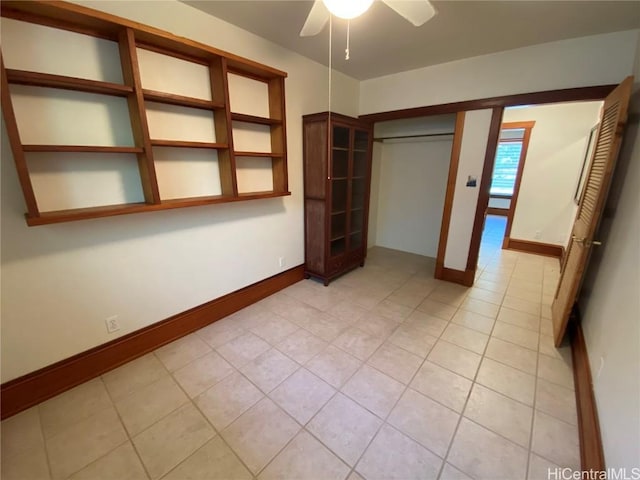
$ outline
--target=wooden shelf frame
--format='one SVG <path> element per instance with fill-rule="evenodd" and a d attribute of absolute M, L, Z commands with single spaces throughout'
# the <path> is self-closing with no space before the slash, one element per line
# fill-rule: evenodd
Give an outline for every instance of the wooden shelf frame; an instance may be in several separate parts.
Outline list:
<path fill-rule="evenodd" d="M 161 30 L 88 8 L 60 1 L 33 0 L 29 1 L 2 1 L 1 16 L 105 39 L 117 42 L 124 84 L 5 68 L 0 54 L 2 108 L 17 171 L 27 208 L 27 225 L 38 225 L 142 212 L 257 199 L 289 196 L 286 147 L 285 94 L 285 72 Z M 126 98 L 135 146 L 51 145 L 22 144 L 9 89 L 10 84 L 70 90 Z M 145 202 L 54 211 L 40 211 L 33 188 L 25 154 L 38 152 L 77 153 L 127 153 L 136 155 Z M 160 195 L 153 154 L 154 147 L 217 149 L 222 195 L 164 200 Z M 137 52 L 140 48 L 207 66 L 211 84 L 212 100 L 202 99 L 143 88 Z M 151 138 L 146 111 L 147 101 L 212 111 L 216 142 L 199 142 Z M 268 84 L 269 118 L 232 112 L 230 108 L 228 78 L 229 72 Z M 239 193 L 237 185 L 236 156 L 272 158 L 273 191 Z M 271 152 L 236 152 L 233 147 L 233 121 L 270 126 Z"/>

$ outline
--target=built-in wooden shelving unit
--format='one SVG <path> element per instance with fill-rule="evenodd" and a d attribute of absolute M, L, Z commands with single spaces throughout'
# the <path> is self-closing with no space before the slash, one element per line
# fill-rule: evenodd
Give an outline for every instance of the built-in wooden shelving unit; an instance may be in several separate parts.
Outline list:
<path fill-rule="evenodd" d="M 19 179 L 27 206 L 26 218 L 29 225 L 39 225 L 100 217 L 283 196 L 288 195 L 284 80 L 287 73 L 170 33 L 74 4 L 34 0 L 30 1 L 2 1 L 1 16 L 16 20 L 76 33 L 114 42 L 118 48 L 123 84 L 78 77 L 8 68 L 1 63 L 2 108 Z M 133 145 L 102 145 L 23 143 L 13 104 L 11 85 L 19 85 L 43 89 L 66 90 L 126 99 Z M 127 154 L 136 160 L 144 201 L 56 210 L 42 209 L 34 185 L 28 155 L 46 155 L 46 162 L 64 161 L 64 155 L 90 154 L 113 158 Z M 158 149 L 192 149 L 217 155 L 220 189 L 220 195 L 196 195 L 183 198 L 163 198 L 158 179 L 157 159 Z M 199 98 L 144 87 L 139 58 L 140 49 L 206 67 L 211 89 L 211 98 Z M 190 139 L 156 138 L 150 132 L 149 109 L 155 108 L 148 102 L 180 108 L 211 112 L 215 141 L 195 141 Z M 231 111 L 228 73 L 266 84 L 268 93 L 268 116 Z M 249 192 L 239 191 L 237 157 L 252 157 L 254 162 L 270 161 L 272 188 L 267 191 Z M 234 146 L 234 122 L 258 125 L 269 131 L 271 151 L 259 147 L 254 151 L 235 151 Z"/>

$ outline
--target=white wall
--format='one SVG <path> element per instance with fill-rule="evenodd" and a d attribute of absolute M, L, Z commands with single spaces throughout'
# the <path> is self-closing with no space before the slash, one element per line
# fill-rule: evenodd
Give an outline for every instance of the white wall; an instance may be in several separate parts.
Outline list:
<path fill-rule="evenodd" d="M 640 452 L 640 320 L 640 275 L 639 237 L 640 227 L 640 143 L 639 128 L 640 106 L 640 41 L 636 53 L 635 82 L 629 120 L 608 203 L 608 211 L 613 212 L 603 219 L 597 238 L 603 241 L 603 247 L 594 250 L 580 299 L 583 326 L 593 379 L 593 383 L 607 467 L 628 469 L 639 466 Z"/>
<path fill-rule="evenodd" d="M 368 80 L 361 83 L 360 96 L 360 114 L 365 114 L 407 108 L 514 94 L 575 87 L 618 83 L 632 71 L 638 30 L 627 31 L 553 42 L 455 61 Z"/>
<path fill-rule="evenodd" d="M 301 264 L 303 260 L 302 137 L 301 115 L 328 109 L 327 81 L 328 71 L 323 66 L 179 2 L 94 2 L 86 5 L 224 49 L 288 72 L 286 92 L 290 197 L 131 215 L 27 228 L 23 215 L 25 207 L 12 160 L 4 125 L 2 129 L 2 358 L 2 378 L 4 382 L 85 350 L 280 272 L 278 257 L 286 257 L 286 268 Z M 358 82 L 335 72 L 332 110 L 349 115 L 357 115 Z M 123 328 L 115 335 L 107 335 L 103 320 L 112 315 L 118 315 Z"/>
<path fill-rule="evenodd" d="M 367 246 L 370 248 L 377 245 L 377 234 L 378 228 L 377 221 L 378 221 L 380 180 L 383 146 L 382 142 L 373 142 L 372 159 L 372 169 L 371 174 L 370 197 L 368 227 L 368 235 Z"/>
<path fill-rule="evenodd" d="M 506 109 L 503 116 L 503 122 L 535 121 L 529 144 L 511 232 L 511 238 L 567 246 L 577 209 L 574 196 L 591 129 L 598 121 L 602 102 L 579 102 Z"/>
<path fill-rule="evenodd" d="M 437 252 L 452 145 L 450 138 L 446 140 L 385 142 L 382 151 L 377 219 L 376 245 L 435 258 Z"/>
<path fill-rule="evenodd" d="M 377 143 L 373 159 L 372 191 L 371 202 L 375 207 L 369 214 L 377 216 L 370 223 L 370 237 L 375 245 L 432 257 L 436 257 L 452 146 L 452 135 L 440 137 L 429 137 L 402 139 L 387 139 L 382 143 Z M 378 138 L 413 135 L 452 133 L 455 126 L 455 115 L 444 115 L 436 117 L 418 118 L 376 123 L 373 135 Z"/>
<path fill-rule="evenodd" d="M 466 270 L 467 261 L 475 217 L 486 150 L 492 114 L 492 109 L 481 110 L 466 112 L 464 122 L 463 134 L 454 193 L 451 215 L 444 262 L 444 267 L 462 271 Z M 466 186 L 470 176 L 476 178 L 476 186 Z"/>

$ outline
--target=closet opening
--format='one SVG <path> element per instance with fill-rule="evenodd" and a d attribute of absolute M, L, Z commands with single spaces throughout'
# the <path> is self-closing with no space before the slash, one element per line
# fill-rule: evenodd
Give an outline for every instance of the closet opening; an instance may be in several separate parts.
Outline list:
<path fill-rule="evenodd" d="M 369 221 L 369 245 L 416 254 L 432 259 L 434 265 L 437 254 L 450 164 L 451 160 L 456 120 L 456 113 L 379 122 L 374 124 L 374 135 L 370 210 Z"/>

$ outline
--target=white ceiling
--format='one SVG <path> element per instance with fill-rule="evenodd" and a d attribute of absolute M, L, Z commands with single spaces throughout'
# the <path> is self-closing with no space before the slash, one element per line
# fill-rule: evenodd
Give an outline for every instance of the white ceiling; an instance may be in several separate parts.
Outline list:
<path fill-rule="evenodd" d="M 640 28 L 640 0 L 624 1 L 573 0 L 569 1 L 530 1 L 526 0 L 492 1 L 432 1 L 439 14 L 417 29 L 378 0 L 360 17 L 351 21 L 351 59 L 345 62 L 346 21 L 334 18 L 333 31 L 333 68 L 357 79 L 362 80 L 464 58 L 558 40 L 602 33 Z M 209 0 L 182 0 L 187 4 L 236 25 L 321 63 L 328 65 L 328 26 L 316 37 L 302 38 L 298 35 L 313 2 L 309 0 L 272 1 L 238 0 L 227 1 Z"/>

